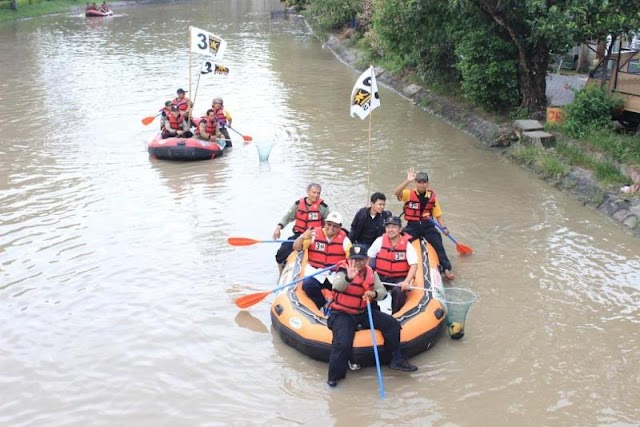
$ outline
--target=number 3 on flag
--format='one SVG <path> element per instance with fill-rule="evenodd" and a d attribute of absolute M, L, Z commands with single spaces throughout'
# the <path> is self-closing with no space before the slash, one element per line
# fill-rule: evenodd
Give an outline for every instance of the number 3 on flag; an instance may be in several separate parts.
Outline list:
<path fill-rule="evenodd" d="M 192 53 L 195 53 L 209 56 L 217 60 L 221 60 L 224 54 L 226 47 L 226 41 L 213 34 L 195 27 L 190 27 L 190 33 L 191 45 L 190 49 Z"/>

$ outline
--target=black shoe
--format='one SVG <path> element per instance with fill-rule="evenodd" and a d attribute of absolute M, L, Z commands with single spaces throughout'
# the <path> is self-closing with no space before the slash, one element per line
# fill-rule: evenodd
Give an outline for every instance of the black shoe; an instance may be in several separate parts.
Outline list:
<path fill-rule="evenodd" d="M 388 367 L 391 369 L 398 370 L 408 372 L 414 372 L 418 370 L 419 369 L 415 366 L 409 363 L 407 359 L 402 358 L 400 359 L 396 359 L 392 360 Z"/>
<path fill-rule="evenodd" d="M 327 383 L 329 386 L 329 387 L 333 388 L 337 386 L 337 381 L 332 379 L 329 379 L 327 382 Z"/>

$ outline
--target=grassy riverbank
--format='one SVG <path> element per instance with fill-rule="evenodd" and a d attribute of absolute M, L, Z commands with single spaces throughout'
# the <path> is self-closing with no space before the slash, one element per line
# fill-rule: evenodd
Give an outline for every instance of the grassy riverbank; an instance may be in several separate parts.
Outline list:
<path fill-rule="evenodd" d="M 18 0 L 18 10 L 10 10 L 8 1 L 0 1 L 0 23 L 40 16 L 68 12 L 74 8 L 80 7 L 84 8 L 86 1 L 78 0 L 47 0 L 39 2 L 37 0 L 23 1 Z"/>

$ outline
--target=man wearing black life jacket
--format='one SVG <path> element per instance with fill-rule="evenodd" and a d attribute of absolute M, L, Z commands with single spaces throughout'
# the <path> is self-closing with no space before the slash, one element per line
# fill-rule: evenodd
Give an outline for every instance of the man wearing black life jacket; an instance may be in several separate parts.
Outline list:
<path fill-rule="evenodd" d="M 411 235 L 413 240 L 423 237 L 433 246 L 439 258 L 441 272 L 446 280 L 452 280 L 456 277 L 452 272 L 452 267 L 445 251 L 441 236 L 435 226 L 429 219 L 433 218 L 443 228 L 445 236 L 450 233 L 445 225 L 440 206 L 434 190 L 428 190 L 429 182 L 427 173 L 423 172 L 416 173 L 414 168 L 410 168 L 407 174 L 407 179 L 396 188 L 394 192 L 398 200 L 404 203 L 404 214 L 407 224 L 403 231 Z M 415 180 L 415 190 L 406 189 L 407 185 Z"/>
<path fill-rule="evenodd" d="M 384 285 L 391 292 L 392 300 L 391 306 L 393 314 L 399 311 L 404 305 L 406 301 L 406 292 L 410 290 L 409 287 L 414 279 L 417 269 L 418 258 L 415 249 L 410 241 L 410 236 L 401 232 L 401 221 L 399 217 L 392 216 L 385 221 L 385 234 L 375 240 L 368 250 L 368 257 L 375 260 L 375 269 L 382 282 L 394 283 L 402 285 L 397 287 Z"/>
<path fill-rule="evenodd" d="M 346 232 L 341 227 L 343 219 L 339 212 L 333 211 L 327 217 L 323 227 L 309 228 L 296 239 L 293 244 L 293 249 L 297 251 L 307 250 L 308 258 L 305 275 L 310 275 L 321 269 L 338 264 L 345 259 L 351 244 Z M 326 272 L 305 278 L 302 283 L 302 288 L 319 309 L 328 309 L 327 301 L 321 289 L 331 289 L 333 277 L 332 273 Z"/>
<path fill-rule="evenodd" d="M 329 362 L 328 379 L 327 383 L 331 387 L 336 387 L 337 381 L 346 377 L 348 366 L 353 350 L 353 340 L 357 326 L 361 325 L 364 330 L 371 327 L 367 312 L 367 301 L 376 300 L 380 301 L 386 297 L 387 292 L 376 273 L 367 264 L 366 246 L 357 244 L 352 246 L 349 252 L 349 260 L 340 262 L 332 287 L 332 299 L 330 305 L 330 313 L 327 323 L 333 334 L 332 349 Z M 409 363 L 400 350 L 400 324 L 394 317 L 377 310 L 370 310 L 374 328 L 380 331 L 384 339 L 384 349 L 393 356 L 388 368 L 410 372 L 417 371 L 417 367 Z"/>
<path fill-rule="evenodd" d="M 273 240 L 278 240 L 281 234 L 281 230 L 287 226 L 290 222 L 294 222 L 293 229 L 293 235 L 288 237 L 287 240 L 294 240 L 299 237 L 302 233 L 311 228 L 319 227 L 324 225 L 324 221 L 329 213 L 329 206 L 320 198 L 321 192 L 321 184 L 311 183 L 307 186 L 306 196 L 295 201 L 289 210 L 276 226 L 272 236 Z M 277 252 L 275 256 L 281 274 L 288 257 L 293 250 L 292 243 L 283 243 Z"/>
<path fill-rule="evenodd" d="M 351 224 L 349 235 L 350 240 L 354 243 L 364 244 L 370 246 L 374 240 L 383 234 L 385 230 L 384 225 L 384 221 L 393 214 L 389 211 L 385 211 L 386 201 L 386 196 L 380 192 L 375 192 L 371 195 L 369 207 L 364 207 L 357 211 Z"/>
<path fill-rule="evenodd" d="M 174 105 L 171 108 L 171 113 L 166 117 L 162 134 L 162 138 L 164 139 L 172 137 L 177 137 L 188 138 L 194 136 L 190 131 L 184 116 L 180 111 L 178 106 Z"/>

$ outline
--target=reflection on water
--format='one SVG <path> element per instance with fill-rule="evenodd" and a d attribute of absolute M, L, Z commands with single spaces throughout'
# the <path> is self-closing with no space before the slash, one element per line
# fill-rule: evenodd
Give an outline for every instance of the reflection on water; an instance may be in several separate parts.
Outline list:
<path fill-rule="evenodd" d="M 383 424 L 535 425 L 639 424 L 639 324 L 640 243 L 603 217 L 587 209 L 506 160 L 480 148 L 475 140 L 426 114 L 386 88 L 381 88 L 381 108 L 373 112 L 370 142 L 368 122 L 350 118 L 346 101 L 359 72 L 346 67 L 325 50 L 302 22 L 270 19 L 270 11 L 282 7 L 279 1 L 252 0 L 231 2 L 217 0 L 123 7 L 109 20 L 87 20 L 74 13 L 0 25 L 0 119 L 4 124 L 0 154 L 0 361 L 4 400 L 0 404 L 0 424 L 16 426 L 47 423 L 112 425 Z M 229 235 L 268 240 L 276 223 L 310 182 L 320 182 L 327 205 L 344 213 L 348 227 L 356 210 L 367 204 L 370 191 L 386 192 L 388 208 L 398 215 L 402 208 L 392 195 L 410 167 L 426 170 L 442 204 L 447 224 L 458 240 L 474 248 L 472 257 L 459 257 L 450 241 L 444 242 L 457 274 L 455 285 L 478 293 L 463 340 L 441 339 L 431 350 L 411 360 L 421 369 L 411 376 L 383 369 L 387 397 L 384 411 L 371 411 L 371 402 L 378 400 L 375 369 L 355 371 L 334 391 L 325 386 L 327 364 L 310 360 L 282 342 L 273 330 L 269 338 L 271 296 L 247 311 L 238 311 L 233 301 L 239 296 L 276 287 L 275 245 L 228 246 Z M 156 134 L 158 123 L 142 127 L 141 118 L 154 114 L 178 87 L 188 87 L 198 115 L 205 112 L 213 97 L 222 96 L 238 130 L 254 139 L 247 145 L 233 132 L 234 147 L 216 160 L 188 163 L 158 161 L 147 156 L 147 144 Z M 212 31 L 227 39 L 229 76 L 204 76 L 197 82 L 200 59 L 186 53 L 189 24 Z M 262 144 L 272 145 L 267 161 L 259 161 L 258 150 Z"/>

